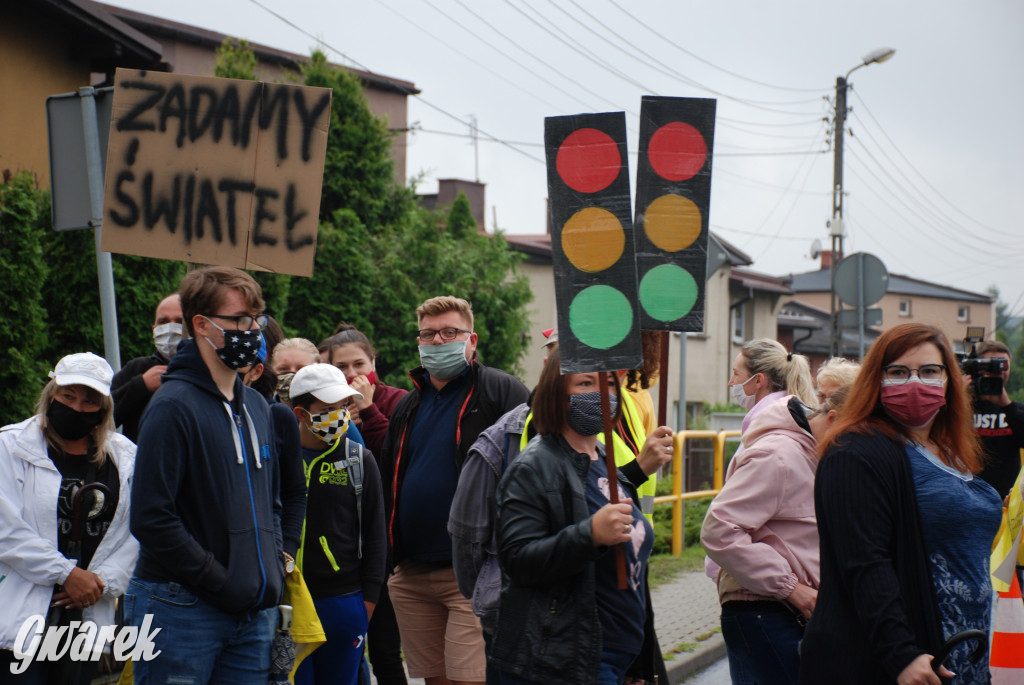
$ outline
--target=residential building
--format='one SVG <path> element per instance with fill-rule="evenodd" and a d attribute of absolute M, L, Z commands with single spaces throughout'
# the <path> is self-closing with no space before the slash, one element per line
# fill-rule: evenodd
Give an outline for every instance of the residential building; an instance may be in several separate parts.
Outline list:
<path fill-rule="evenodd" d="M 35 174 L 41 186 L 49 186 L 49 155 L 44 102 L 49 95 L 73 92 L 86 85 L 111 85 L 115 68 L 121 67 L 213 76 L 217 48 L 228 36 L 217 32 L 87 0 L 38 0 L 0 3 L 0 89 L 9 95 L 0 111 L 0 171 L 26 169 Z M 392 147 L 396 182 L 406 184 L 407 98 L 419 92 L 413 83 L 364 71 L 348 69 L 361 80 L 370 110 L 386 118 L 394 136 Z M 256 76 L 266 80 L 286 80 L 297 75 L 306 56 L 250 42 L 258 61 Z"/>
<path fill-rule="evenodd" d="M 995 327 L 995 298 L 990 295 L 960 289 L 899 274 L 890 273 L 887 290 L 879 302 L 869 306 L 882 310 L 879 331 L 904 322 L 919 322 L 937 326 L 948 336 L 956 351 L 964 352 L 963 340 L 968 326 L 985 327 L 986 337 L 991 337 Z M 830 256 L 828 252 L 822 252 L 822 267 L 817 271 L 789 275 L 788 280 L 794 294 L 792 299 L 830 313 L 831 285 Z M 842 356 L 856 358 L 858 347 L 849 343 L 851 329 L 844 332 Z M 856 329 L 851 331 L 856 337 Z"/>

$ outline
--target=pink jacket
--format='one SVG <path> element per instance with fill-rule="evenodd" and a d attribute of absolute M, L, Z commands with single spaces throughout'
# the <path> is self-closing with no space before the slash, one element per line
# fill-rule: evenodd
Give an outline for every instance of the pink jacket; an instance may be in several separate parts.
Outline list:
<path fill-rule="evenodd" d="M 743 447 L 734 458 L 730 477 L 710 506 L 702 528 L 701 541 L 710 558 L 723 568 L 718 577 L 720 600 L 783 600 L 789 597 L 798 582 L 817 589 L 820 580 L 818 539 L 813 496 L 814 477 L 817 464 L 814 438 L 796 424 L 788 409 L 789 395 L 770 403 L 752 422 L 742 438 Z"/>

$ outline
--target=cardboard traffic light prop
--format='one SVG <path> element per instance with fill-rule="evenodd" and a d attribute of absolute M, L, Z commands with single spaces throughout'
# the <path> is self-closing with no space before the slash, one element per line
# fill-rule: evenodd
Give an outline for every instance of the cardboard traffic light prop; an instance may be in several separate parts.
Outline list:
<path fill-rule="evenodd" d="M 618 112 L 545 118 L 545 136 L 555 288 L 562 373 L 574 373 L 637 368 L 642 362 L 639 313 L 637 307 L 637 282 L 624 113 Z"/>
<path fill-rule="evenodd" d="M 712 99 L 643 96 L 641 107 L 635 231 L 639 310 L 643 330 L 699 332 L 704 331 L 704 308 L 708 242 L 711 169 L 716 102 Z"/>

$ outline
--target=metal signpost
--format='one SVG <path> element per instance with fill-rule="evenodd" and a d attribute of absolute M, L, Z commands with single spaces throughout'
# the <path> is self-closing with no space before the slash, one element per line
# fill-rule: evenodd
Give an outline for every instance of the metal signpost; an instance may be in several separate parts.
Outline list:
<path fill-rule="evenodd" d="M 856 253 L 841 260 L 834 270 L 835 293 L 842 302 L 856 307 L 855 320 L 858 329 L 859 341 L 859 358 L 864 359 L 864 329 L 866 325 L 881 325 L 881 310 L 865 308 L 879 301 L 887 290 L 889 279 L 888 271 L 880 259 L 870 253 Z M 837 312 L 837 326 L 850 325 L 853 312 Z"/>
<path fill-rule="evenodd" d="M 92 228 L 95 234 L 97 268 L 106 359 L 115 372 L 121 369 L 116 308 L 111 255 L 101 250 L 105 154 L 111 110 L 112 88 L 82 87 L 78 92 L 51 96 L 46 102 L 50 156 L 53 225 L 55 230 L 62 231 Z"/>

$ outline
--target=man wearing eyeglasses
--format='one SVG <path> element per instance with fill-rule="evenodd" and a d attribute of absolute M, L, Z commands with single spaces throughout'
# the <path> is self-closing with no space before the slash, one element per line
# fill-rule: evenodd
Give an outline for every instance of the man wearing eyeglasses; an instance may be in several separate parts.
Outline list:
<path fill-rule="evenodd" d="M 238 371 L 256 361 L 266 320 L 260 286 L 246 273 L 229 267 L 209 267 L 187 273 L 179 289 L 184 322 L 191 336 L 178 349 L 141 420 L 132 492 L 131 531 L 140 544 L 140 558 L 125 594 L 126 620 L 140 626 L 147 615 L 158 632 L 153 638 L 157 658 L 134 663 L 137 683 L 266 683 L 284 576 L 276 454 L 268 404 L 258 392 L 243 385 Z"/>
<path fill-rule="evenodd" d="M 1021 469 L 1021 450 L 1024 446 L 1024 405 L 1010 400 L 1006 388 L 1010 369 L 1011 357 L 1008 346 L 998 341 L 985 341 L 978 344 L 976 350 L 978 357 L 982 359 L 1001 358 L 1005 360 L 1004 370 L 997 375 L 1002 379 L 1002 394 L 993 396 L 982 396 L 974 398 L 974 419 L 976 431 L 980 438 L 986 454 L 985 467 L 978 476 L 994 487 L 1002 499 L 1006 497 L 1013 485 Z"/>
<path fill-rule="evenodd" d="M 409 373 L 416 387 L 395 406 L 383 448 L 381 466 L 386 508 L 386 521 L 395 572 L 388 583 L 410 676 L 425 679 L 427 685 L 441 685 L 485 682 L 486 662 L 482 629 L 469 601 L 459 592 L 452 566 L 452 549 L 446 526 L 460 471 L 468 450 L 480 433 L 498 420 L 504 413 L 525 402 L 530 394 L 520 380 L 506 373 L 483 365 L 477 360 L 473 315 L 470 303 L 458 297 L 444 296 L 429 299 L 416 310 L 419 327 L 417 335 L 422 366 Z"/>

